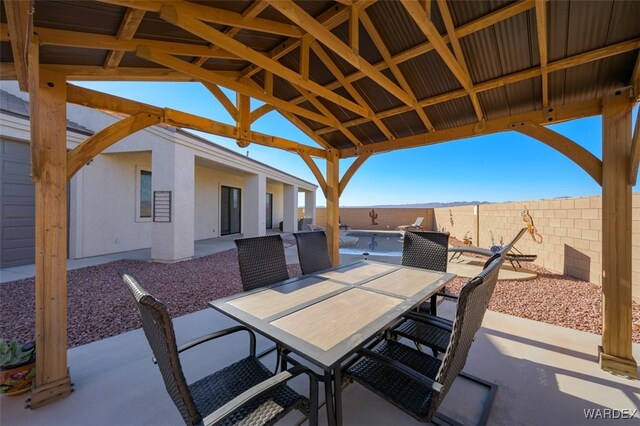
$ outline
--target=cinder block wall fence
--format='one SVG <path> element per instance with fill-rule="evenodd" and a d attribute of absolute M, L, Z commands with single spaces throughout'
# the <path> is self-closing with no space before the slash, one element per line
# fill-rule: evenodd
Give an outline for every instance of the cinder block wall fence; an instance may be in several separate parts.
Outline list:
<path fill-rule="evenodd" d="M 506 244 L 525 224 L 522 213 L 527 210 L 542 241 L 538 244 L 528 232 L 521 238 L 516 247 L 524 253 L 538 255 L 536 263 L 552 271 L 600 284 L 602 263 L 602 219 L 601 196 L 560 199 L 550 199 L 430 209 L 378 208 L 340 208 L 342 223 L 347 224 L 353 229 L 392 230 L 401 225 L 413 223 L 417 216 L 425 216 L 425 229 L 446 231 L 460 240 L 467 234 L 471 236 L 474 244 L 483 247 L 490 247 L 492 233 L 495 244 L 499 244 L 501 237 Z M 634 299 L 640 300 L 640 193 L 633 193 L 632 256 L 632 282 Z M 326 223 L 325 208 L 317 208 L 317 224 L 323 227 Z M 372 225 L 369 213 L 375 210 L 377 225 Z"/>

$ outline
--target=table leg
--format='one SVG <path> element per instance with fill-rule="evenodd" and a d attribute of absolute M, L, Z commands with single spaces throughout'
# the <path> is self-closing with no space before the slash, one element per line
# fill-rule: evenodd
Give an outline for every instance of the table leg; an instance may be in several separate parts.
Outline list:
<path fill-rule="evenodd" d="M 435 294 L 431 296 L 430 303 L 430 314 L 435 316 L 436 314 L 437 316 L 437 297 Z"/>
<path fill-rule="evenodd" d="M 341 368 L 339 365 L 334 371 L 334 379 L 333 383 L 334 387 L 335 409 L 335 413 L 336 425 L 342 426 L 342 387 Z"/>
<path fill-rule="evenodd" d="M 325 398 L 326 409 L 327 413 L 327 417 L 329 426 L 336 426 L 336 419 L 334 407 L 333 379 L 332 371 L 330 369 L 329 371 L 325 371 L 324 376 Z"/>

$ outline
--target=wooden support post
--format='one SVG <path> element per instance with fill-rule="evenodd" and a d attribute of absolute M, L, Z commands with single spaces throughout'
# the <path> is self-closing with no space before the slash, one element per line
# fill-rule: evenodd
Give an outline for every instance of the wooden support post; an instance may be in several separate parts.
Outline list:
<path fill-rule="evenodd" d="M 327 203 L 326 214 L 326 226 L 329 250 L 332 266 L 337 266 L 339 263 L 339 158 L 339 150 L 327 150 L 327 167 L 326 180 L 327 186 L 326 199 Z"/>
<path fill-rule="evenodd" d="M 38 176 L 35 180 L 35 258 L 36 284 L 35 291 L 36 313 L 35 329 L 36 341 L 36 375 L 31 400 L 31 407 L 36 408 L 66 396 L 71 393 L 71 384 L 67 366 L 67 294 L 66 271 L 67 247 L 67 194 L 66 153 L 66 76 L 39 67 L 37 62 L 29 65 L 29 77 L 31 120 L 31 149 L 35 151 L 38 159 Z"/>
<path fill-rule="evenodd" d="M 631 142 L 631 116 L 632 106 L 629 90 L 625 89 L 605 96 L 603 103 L 603 174 L 602 201 L 602 258 L 603 330 L 600 363 L 602 369 L 634 378 L 638 376 L 637 364 L 632 355 L 632 246 L 631 242 L 632 230 L 632 203 L 628 164 Z"/>
<path fill-rule="evenodd" d="M 236 107 L 238 112 L 237 117 L 238 134 L 237 141 L 238 146 L 245 148 L 251 143 L 250 136 L 250 100 L 249 96 L 237 92 L 237 105 Z"/>

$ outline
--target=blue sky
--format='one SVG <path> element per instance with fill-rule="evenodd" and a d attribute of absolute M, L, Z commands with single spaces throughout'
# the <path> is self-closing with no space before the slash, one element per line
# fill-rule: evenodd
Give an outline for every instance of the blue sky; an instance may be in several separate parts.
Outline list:
<path fill-rule="evenodd" d="M 558 152 L 535 140 L 515 132 L 506 132 L 485 136 L 375 155 L 365 162 L 351 180 L 341 197 L 341 206 L 361 206 L 383 204 L 404 204 L 428 202 L 477 201 L 499 202 L 600 194 L 600 186 L 579 167 Z M 236 124 L 209 91 L 198 83 L 132 83 L 82 82 L 76 84 L 161 107 L 167 107 L 199 115 L 230 124 Z M 237 147 L 234 140 L 198 133 L 209 140 L 244 154 L 248 151 L 250 157 L 314 183 L 315 179 L 305 163 L 295 154 L 254 144 L 244 149 Z M 592 117 L 554 125 L 550 127 L 580 144 L 601 159 L 601 117 Z M 254 123 L 253 130 L 282 137 L 313 146 L 318 145 L 276 112 L 271 112 Z M 317 205 L 322 207 L 325 203 L 322 192 L 318 190 Z M 353 160 L 341 160 L 341 175 Z M 224 91 L 234 101 L 235 93 Z M 324 171 L 325 163 L 318 160 L 319 167 Z M 261 102 L 253 101 L 252 108 L 259 106 Z M 637 116 L 637 106 L 634 110 L 634 121 Z M 639 191 L 640 185 L 636 185 L 633 191 Z"/>

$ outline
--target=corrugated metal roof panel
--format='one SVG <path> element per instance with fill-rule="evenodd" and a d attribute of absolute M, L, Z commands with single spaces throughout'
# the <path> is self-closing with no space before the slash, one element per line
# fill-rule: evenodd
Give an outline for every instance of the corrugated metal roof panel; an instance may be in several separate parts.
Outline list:
<path fill-rule="evenodd" d="M 447 2 L 454 24 L 456 28 L 480 18 L 511 3 L 515 3 L 516 0 L 493 0 L 489 1 L 485 0 L 456 0 Z"/>
<path fill-rule="evenodd" d="M 360 116 L 354 113 L 349 110 L 319 96 L 318 99 L 339 121 L 343 122 L 351 120 Z M 332 91 L 335 93 L 353 102 L 353 100 L 346 90 L 342 87 Z"/>
<path fill-rule="evenodd" d="M 408 81 L 419 100 L 462 88 L 461 85 L 451 72 L 439 55 L 434 50 L 425 54 L 405 62 L 399 65 L 400 70 Z"/>
<path fill-rule="evenodd" d="M 426 107 L 425 111 L 435 128 L 439 130 L 470 124 L 477 122 L 477 118 L 472 105 L 468 97 L 456 99 L 435 105 Z"/>
<path fill-rule="evenodd" d="M 402 102 L 396 98 L 370 79 L 368 78 L 363 78 L 352 84 L 359 92 L 368 94 L 368 98 L 371 102 L 373 110 L 376 112 L 384 111 L 402 105 Z"/>
<path fill-rule="evenodd" d="M 400 137 L 409 136 L 425 132 L 426 130 L 416 111 L 410 111 L 405 113 L 382 119 L 383 123 L 387 126 L 396 137 Z"/>
<path fill-rule="evenodd" d="M 364 144 L 373 143 L 383 141 L 388 139 L 384 135 L 375 124 L 370 122 L 359 125 L 350 127 L 351 132 Z"/>
<path fill-rule="evenodd" d="M 391 55 L 397 54 L 417 45 L 427 41 L 426 37 L 416 25 L 414 21 L 404 8 L 399 1 L 379 1 L 365 10 L 366 12 L 379 33 Z M 393 25 L 388 25 L 389 22 L 393 22 Z"/>

